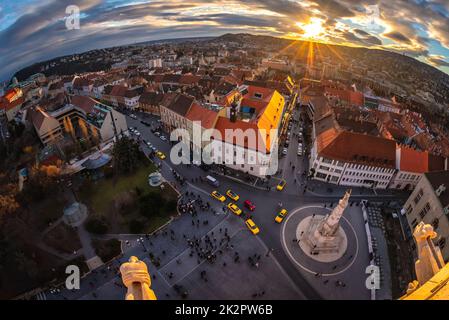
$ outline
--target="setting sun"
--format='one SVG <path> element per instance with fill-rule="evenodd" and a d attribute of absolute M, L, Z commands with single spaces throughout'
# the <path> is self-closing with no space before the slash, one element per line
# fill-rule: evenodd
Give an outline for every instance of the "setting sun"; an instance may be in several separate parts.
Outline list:
<path fill-rule="evenodd" d="M 317 37 L 322 34 L 324 30 L 323 27 L 323 20 L 316 18 L 312 18 L 309 23 L 303 23 L 299 22 L 295 24 L 302 29 L 303 33 L 303 37 L 306 38 L 312 39 Z"/>

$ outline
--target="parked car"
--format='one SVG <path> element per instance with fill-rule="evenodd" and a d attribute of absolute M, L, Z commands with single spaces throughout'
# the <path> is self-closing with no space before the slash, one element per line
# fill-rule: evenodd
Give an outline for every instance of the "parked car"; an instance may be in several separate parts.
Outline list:
<path fill-rule="evenodd" d="M 227 206 L 229 210 L 238 216 L 240 216 L 242 212 L 242 211 L 237 205 L 233 203 L 229 203 Z"/>
<path fill-rule="evenodd" d="M 163 141 L 166 141 L 168 139 L 163 135 L 162 134 L 159 138 Z"/>
<path fill-rule="evenodd" d="M 248 210 L 253 211 L 257 208 L 256 207 L 250 200 L 245 200 L 244 205 Z"/>
<path fill-rule="evenodd" d="M 238 201 L 239 199 L 239 195 L 234 192 L 231 190 L 227 190 L 226 195 L 230 198 L 235 201 Z"/>
<path fill-rule="evenodd" d="M 160 151 L 157 151 L 156 154 L 159 159 L 164 160 L 166 157 L 164 153 Z"/>
<path fill-rule="evenodd" d="M 206 181 L 211 185 L 217 187 L 219 186 L 219 181 L 215 178 L 209 175 L 207 176 L 206 177 Z"/>

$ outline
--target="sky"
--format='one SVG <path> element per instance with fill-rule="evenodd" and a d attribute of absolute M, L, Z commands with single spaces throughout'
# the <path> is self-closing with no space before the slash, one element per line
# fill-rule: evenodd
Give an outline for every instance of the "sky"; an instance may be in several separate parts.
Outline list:
<path fill-rule="evenodd" d="M 0 0 L 0 80 L 9 79 L 14 72 L 33 63 L 64 55 L 83 52 L 89 50 L 151 40 L 203 36 L 217 36 L 229 32 L 236 33 L 243 32 L 338 44 L 384 49 L 406 54 L 436 67 L 449 75 L 449 0 L 127 0 Z M 80 9 L 80 29 L 67 29 L 66 24 L 68 15 L 65 9 L 74 5 Z"/>

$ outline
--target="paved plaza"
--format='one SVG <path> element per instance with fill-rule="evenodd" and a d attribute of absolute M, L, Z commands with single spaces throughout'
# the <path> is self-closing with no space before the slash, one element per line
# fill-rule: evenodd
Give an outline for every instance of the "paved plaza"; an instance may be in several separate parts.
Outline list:
<path fill-rule="evenodd" d="M 184 202 L 200 198 L 211 205 L 210 209 L 204 210 L 198 209 L 195 216 L 185 213 L 175 217 L 171 223 L 154 235 L 109 235 L 122 241 L 123 255 L 85 276 L 81 282 L 81 289 L 74 292 L 63 289 L 57 294 L 47 293 L 43 296 L 48 299 L 123 299 L 126 291 L 118 273 L 118 267 L 133 255 L 146 262 L 152 277 L 152 287 L 160 299 L 371 299 L 371 292 L 364 286 L 368 275 L 364 272 L 370 261 L 364 220 L 359 202 L 363 199 L 380 202 L 399 198 L 392 194 L 377 195 L 354 189 L 340 221 L 340 225 L 346 236 L 346 249 L 341 257 L 332 262 L 324 263 L 311 258 L 298 246 L 298 226 L 302 220 L 314 214 L 323 216 L 329 213 L 331 204 L 335 206 L 346 190 L 334 188 L 334 193 L 328 193 L 321 187 L 314 187 L 314 191 L 303 192 L 303 186 L 310 183 L 304 176 L 289 173 L 289 163 L 282 161 L 285 168 L 282 175 L 289 181 L 283 192 L 262 190 L 223 176 L 216 176 L 221 184 L 217 189 L 198 179 L 210 173 L 192 165 L 173 165 L 168 158 L 160 163 L 160 170 L 165 180 L 175 185 L 183 195 Z M 236 204 L 243 209 L 243 201 L 250 199 L 256 206 L 256 210 L 250 214 L 246 209 L 240 218 L 226 210 L 227 202 L 222 203 L 210 198 L 210 191 L 217 190 L 224 195 L 229 188 L 241 196 Z M 168 142 L 162 141 L 138 121 L 129 118 L 129 126 L 137 127 L 142 134 L 141 148 L 147 155 L 149 151 L 143 140 L 148 141 L 168 155 L 171 147 Z M 255 236 L 245 227 L 244 218 L 250 215 L 261 231 Z M 296 156 L 292 149 L 285 159 L 295 164 L 297 169 L 303 170 L 304 159 Z M 281 224 L 274 223 L 274 219 L 279 209 L 279 202 L 289 213 Z M 174 171 L 188 182 L 181 186 L 175 178 Z M 388 270 L 388 256 L 384 261 L 383 269 Z M 379 298 L 388 297 L 388 289 L 385 294 L 380 294 Z M 388 255 L 384 247 L 380 255 Z M 195 242 L 193 249 L 189 241 Z M 206 255 L 199 258 L 199 253 Z M 138 242 L 139 237 L 145 240 Z"/>
<path fill-rule="evenodd" d="M 298 272 L 301 272 L 317 290 L 330 299 L 370 299 L 370 292 L 365 286 L 365 281 L 367 277 L 365 271 L 370 262 L 366 235 L 364 229 L 364 223 L 361 208 L 356 206 L 346 208 L 344 215 L 340 221 L 342 227 L 345 232 L 347 239 L 347 247 L 341 257 L 334 261 L 330 262 L 321 262 L 307 254 L 302 250 L 297 242 L 297 232 L 298 226 L 301 222 L 314 214 L 324 216 L 330 212 L 330 208 L 324 208 L 323 205 L 313 205 L 313 204 L 298 208 L 290 213 L 282 228 L 281 235 L 281 239 L 283 247 L 287 255 L 297 268 Z M 337 281 L 341 282 L 341 285 L 336 285 Z"/>

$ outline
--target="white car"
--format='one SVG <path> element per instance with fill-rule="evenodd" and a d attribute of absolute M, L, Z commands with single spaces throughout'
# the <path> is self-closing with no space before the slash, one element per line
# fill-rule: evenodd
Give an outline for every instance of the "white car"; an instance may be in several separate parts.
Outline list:
<path fill-rule="evenodd" d="M 135 134 L 136 136 L 140 136 L 141 134 L 139 131 L 135 130 Z"/>
<path fill-rule="evenodd" d="M 138 117 L 134 114 L 131 114 L 130 117 L 136 120 L 137 118 Z"/>
<path fill-rule="evenodd" d="M 150 149 L 152 146 L 153 145 L 149 142 L 146 142 L 147 145 Z"/>
<path fill-rule="evenodd" d="M 302 149 L 298 149 L 297 155 L 300 156 L 302 156 Z"/>
<path fill-rule="evenodd" d="M 287 155 L 288 151 L 287 147 L 286 149 L 285 147 L 282 151 L 283 156 L 284 155 Z"/>
<path fill-rule="evenodd" d="M 163 135 L 161 135 L 160 138 L 162 141 L 166 141 L 168 139 Z"/>
<path fill-rule="evenodd" d="M 154 131 L 154 135 L 159 136 L 161 135 L 160 132 L 156 131 L 155 133 Z"/>

